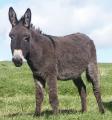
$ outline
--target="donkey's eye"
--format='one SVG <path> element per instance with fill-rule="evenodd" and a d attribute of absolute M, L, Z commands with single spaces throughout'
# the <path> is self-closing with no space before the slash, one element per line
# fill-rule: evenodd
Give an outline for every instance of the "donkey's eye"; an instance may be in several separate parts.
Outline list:
<path fill-rule="evenodd" d="M 9 35 L 12 41 L 13 40 L 15 39 L 15 36 L 11 34 L 12 35 Z"/>
<path fill-rule="evenodd" d="M 26 35 L 24 37 L 24 41 L 29 42 L 30 38 L 30 36 Z"/>

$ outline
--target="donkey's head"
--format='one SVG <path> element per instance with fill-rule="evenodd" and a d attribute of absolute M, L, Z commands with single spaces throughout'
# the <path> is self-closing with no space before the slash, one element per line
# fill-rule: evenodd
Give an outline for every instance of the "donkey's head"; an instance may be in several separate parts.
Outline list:
<path fill-rule="evenodd" d="M 31 16 L 31 10 L 28 8 L 23 16 L 20 20 L 18 20 L 15 12 L 13 8 L 11 6 L 9 9 L 9 20 L 12 26 L 12 28 L 9 35 L 11 39 L 11 46 L 12 56 L 13 54 L 12 60 L 16 66 L 16 67 L 20 67 L 22 65 L 23 61 L 23 59 L 27 57 L 29 53 L 29 49 L 31 36 L 30 28 Z"/>

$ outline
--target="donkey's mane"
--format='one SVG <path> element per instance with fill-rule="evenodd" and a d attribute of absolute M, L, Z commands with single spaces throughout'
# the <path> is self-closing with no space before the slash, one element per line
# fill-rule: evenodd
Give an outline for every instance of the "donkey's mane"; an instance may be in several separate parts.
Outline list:
<path fill-rule="evenodd" d="M 30 26 L 30 29 L 34 31 L 39 34 L 42 34 L 42 30 L 38 27 L 37 29 L 32 23 Z"/>
<path fill-rule="evenodd" d="M 48 37 L 51 41 L 54 47 L 55 47 L 55 44 L 53 39 L 51 35 L 49 35 L 42 33 L 42 30 L 38 27 L 37 29 L 32 23 L 30 26 L 31 31 L 32 30 L 38 34 L 44 35 L 44 36 Z"/>

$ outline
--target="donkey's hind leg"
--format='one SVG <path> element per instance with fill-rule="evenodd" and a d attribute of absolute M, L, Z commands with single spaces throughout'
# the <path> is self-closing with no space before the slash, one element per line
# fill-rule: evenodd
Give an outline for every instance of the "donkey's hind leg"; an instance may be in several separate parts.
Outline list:
<path fill-rule="evenodd" d="M 86 87 L 84 83 L 85 82 L 83 82 L 81 77 L 78 78 L 73 80 L 74 84 L 77 86 L 79 94 L 81 98 L 82 112 L 86 112 L 87 111 L 86 98 L 87 94 L 86 96 Z"/>
<path fill-rule="evenodd" d="M 41 113 L 41 108 L 44 97 L 44 94 L 45 82 L 41 77 L 34 76 L 35 87 L 35 91 L 36 103 L 35 113 L 34 116 L 39 116 Z"/>
<path fill-rule="evenodd" d="M 99 111 L 102 113 L 104 113 L 104 108 L 101 97 L 100 88 L 98 78 L 98 73 L 97 64 L 95 63 L 89 63 L 88 67 L 86 71 L 86 76 L 89 82 L 90 81 L 92 83 L 93 87 L 93 91 L 96 98 L 97 104 L 98 102 Z"/>

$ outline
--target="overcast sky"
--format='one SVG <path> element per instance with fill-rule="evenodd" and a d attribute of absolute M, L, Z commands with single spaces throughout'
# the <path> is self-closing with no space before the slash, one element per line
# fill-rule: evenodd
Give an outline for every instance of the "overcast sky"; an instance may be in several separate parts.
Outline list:
<path fill-rule="evenodd" d="M 8 35 L 11 28 L 11 26 L 8 19 L 8 10 L 11 5 L 15 10 L 17 14 L 18 18 L 20 18 L 25 12 L 28 7 L 31 8 L 32 14 L 32 22 L 37 28 L 40 27 L 43 32 L 47 34 L 50 34 L 60 36 L 78 32 L 81 32 L 86 34 L 93 40 L 94 40 L 97 50 L 98 62 L 112 62 L 112 0 L 17 0 L 0 0 L 0 42 L 1 40 L 0 47 L 0 60 L 11 60 L 10 41 L 10 39 Z"/>

